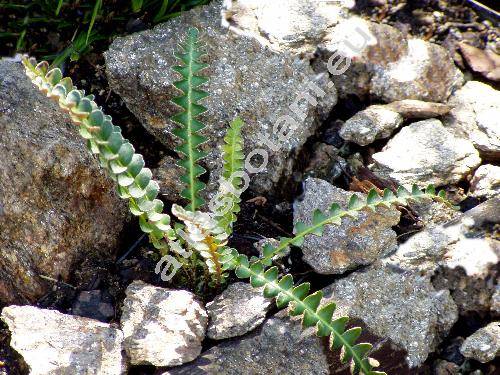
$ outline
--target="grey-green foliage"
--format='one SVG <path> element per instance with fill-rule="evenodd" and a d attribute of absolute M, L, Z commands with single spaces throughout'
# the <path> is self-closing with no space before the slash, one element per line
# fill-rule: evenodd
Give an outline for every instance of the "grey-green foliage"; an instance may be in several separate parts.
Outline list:
<path fill-rule="evenodd" d="M 264 297 L 275 298 L 279 309 L 288 306 L 290 315 L 301 316 L 303 327 L 316 327 L 317 336 L 328 336 L 332 350 L 341 349 L 342 362 L 351 362 L 351 372 L 369 375 L 384 374 L 375 370 L 377 362 L 369 357 L 371 344 L 356 342 L 361 332 L 359 326 L 347 329 L 348 317 L 333 318 L 336 306 L 333 302 L 322 304 L 322 291 L 311 292 L 309 282 L 296 285 L 291 275 L 280 275 L 278 268 L 272 265 L 272 260 L 290 246 L 301 246 L 307 235 L 321 236 L 326 225 L 339 225 L 344 217 L 356 217 L 362 209 L 376 210 L 379 206 L 406 205 L 413 200 L 432 199 L 446 203 L 443 191 L 437 194 L 431 185 L 424 192 L 414 186 L 411 192 L 401 188 L 395 193 L 386 189 L 381 197 L 375 190 L 370 191 L 365 202 L 353 194 L 345 211 L 337 204 L 333 204 L 328 212 L 314 211 L 311 225 L 296 223 L 294 238 L 281 238 L 278 246 L 265 246 L 262 258 L 248 257 L 227 246 L 227 240 L 239 209 L 239 196 L 233 192 L 241 188 L 241 178 L 232 178 L 235 172 L 241 172 L 243 168 L 243 142 L 241 134 L 242 120 L 235 120 L 231 125 L 225 138 L 223 177 L 229 180 L 222 193 L 230 202 L 228 211 L 222 214 L 213 215 L 196 211 L 203 203 L 198 193 L 204 187 L 197 177 L 204 171 L 197 163 L 205 155 L 197 148 L 205 141 L 197 132 L 204 127 L 195 118 L 207 109 L 197 102 L 208 95 L 198 87 L 206 81 L 200 71 L 207 66 L 198 60 L 204 54 L 199 50 L 198 32 L 192 29 L 178 56 L 184 65 L 174 68 L 183 78 L 175 84 L 184 94 L 172 100 L 184 110 L 173 119 L 179 124 L 176 134 L 184 141 L 178 150 L 182 157 L 181 164 L 187 172 L 181 180 L 187 185 L 183 195 L 189 202 L 187 209 L 174 205 L 172 212 L 184 225 L 176 224 L 175 231 L 170 225 L 170 216 L 163 212 L 163 203 L 157 199 L 159 184 L 153 180 L 149 169 L 144 167 L 144 161 L 141 155 L 135 153 L 133 146 L 122 136 L 120 128 L 112 124 L 111 117 L 104 114 L 94 101 L 94 97 L 73 86 L 70 78 L 63 78 L 60 69 L 48 70 L 48 64 L 25 59 L 24 63 L 29 77 L 47 96 L 57 101 L 76 124 L 90 151 L 98 156 L 100 163 L 116 182 L 120 196 L 129 201 L 131 213 L 139 217 L 141 229 L 148 234 L 152 244 L 164 253 L 170 251 L 182 252 L 181 244 L 199 252 L 205 260 L 210 273 L 214 275 L 217 285 L 226 280 L 228 271 L 234 271 L 237 277 L 243 279 L 249 278 L 253 287 L 264 287 Z M 179 238 L 180 230 L 187 232 L 185 237 Z"/>

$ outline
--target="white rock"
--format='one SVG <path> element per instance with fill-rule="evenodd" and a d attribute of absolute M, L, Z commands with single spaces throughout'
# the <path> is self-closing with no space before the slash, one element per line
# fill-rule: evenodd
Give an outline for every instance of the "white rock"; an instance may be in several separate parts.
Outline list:
<path fill-rule="evenodd" d="M 460 352 L 467 358 L 472 358 L 483 363 L 489 362 L 496 358 L 500 353 L 500 322 L 493 322 L 480 329 L 466 339 L 460 348 Z"/>
<path fill-rule="evenodd" d="M 500 167 L 495 165 L 487 164 L 479 167 L 475 172 L 473 177 L 471 181 L 471 186 L 470 191 L 472 192 L 472 196 L 479 198 L 491 198 L 496 196 L 500 194 Z"/>
<path fill-rule="evenodd" d="M 345 122 L 339 132 L 339 134 L 343 139 L 357 143 L 359 145 L 364 146 L 373 142 L 377 139 L 386 138 L 390 136 L 392 132 L 401 126 L 403 122 L 403 117 L 398 113 L 379 105 L 373 105 L 359 112 Z"/>
<path fill-rule="evenodd" d="M 392 178 L 402 185 L 409 186 L 416 184 L 422 187 L 432 184 L 439 186 L 456 183 L 466 176 L 482 162 L 479 155 L 471 142 L 450 133 L 439 120 L 432 119 L 414 123 L 404 128 L 389 141 L 382 151 L 373 155 L 375 162 L 372 168 L 376 174 L 384 178 Z"/>
<path fill-rule="evenodd" d="M 267 312 L 272 305 L 272 299 L 264 298 L 262 288 L 254 288 L 246 283 L 238 282 L 232 284 L 211 302 L 207 304 L 206 308 L 209 316 L 209 323 L 207 333 L 208 338 L 219 340 L 232 337 L 240 336 L 251 331 L 260 325 L 264 321 Z"/>
<path fill-rule="evenodd" d="M 207 324 L 207 314 L 201 303 L 197 301 L 192 293 L 181 290 L 170 290 L 149 285 L 141 281 L 135 281 L 127 287 L 121 320 L 121 326 L 125 337 L 124 344 L 125 349 L 132 365 L 149 364 L 159 367 L 179 365 L 193 360 L 201 353 L 201 343 L 204 338 Z"/>
<path fill-rule="evenodd" d="M 125 362 L 122 356 L 122 347 L 123 335 L 121 331 L 112 327 L 108 324 L 85 318 L 60 313 L 56 311 L 41 309 L 30 306 L 12 306 L 3 308 L 2 319 L 8 326 L 12 334 L 11 345 L 23 358 L 29 367 L 31 375 L 49 375 L 60 374 L 83 375 L 119 375 L 125 373 Z"/>
<path fill-rule="evenodd" d="M 445 126 L 459 136 L 470 140 L 480 152 L 482 156 L 493 159 L 500 159 L 500 92 L 483 83 L 475 81 L 469 81 L 451 97 L 448 104 L 454 107 L 450 113 L 444 121 Z"/>

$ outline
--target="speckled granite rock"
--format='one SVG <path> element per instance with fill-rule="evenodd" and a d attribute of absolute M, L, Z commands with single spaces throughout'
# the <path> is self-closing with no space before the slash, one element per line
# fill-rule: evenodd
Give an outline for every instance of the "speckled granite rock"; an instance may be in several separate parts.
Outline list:
<path fill-rule="evenodd" d="M 440 186 L 458 182 L 472 172 L 481 162 L 478 152 L 470 141 L 455 136 L 447 130 L 439 120 L 432 119 L 417 122 L 405 127 L 389 141 L 382 151 L 372 155 L 375 162 L 372 166 L 373 171 L 381 177 L 386 178 L 392 178 L 400 184 L 409 187 L 414 183 L 423 188 L 430 184 Z"/>
<path fill-rule="evenodd" d="M 307 59 L 318 51 L 322 59 L 315 60 L 316 71 L 326 71 L 326 63 L 335 52 L 352 58 L 352 63 L 346 72 L 333 78 L 341 96 L 352 94 L 390 102 L 403 99 L 416 99 L 439 102 L 444 102 L 454 90 L 462 86 L 463 76 L 443 47 L 417 39 L 409 39 L 400 31 L 394 27 L 367 21 L 352 15 L 350 11 L 356 3 L 350 0 L 338 1 L 284 0 L 276 3 L 264 0 L 234 0 L 224 2 L 223 19 L 227 26 L 232 30 L 244 35 L 249 35 L 262 44 L 276 51 L 288 51 Z"/>
<path fill-rule="evenodd" d="M 329 370 L 329 363 L 325 353 L 326 349 L 321 339 L 314 336 L 309 329 L 305 334 L 299 322 L 282 316 L 268 319 L 258 330 L 241 338 L 230 340 L 213 347 L 205 352 L 194 362 L 178 368 L 173 368 L 162 375 L 237 375 L 272 374 L 299 374 L 322 375 L 327 374 Z"/>
<path fill-rule="evenodd" d="M 201 117 L 207 126 L 203 133 L 211 140 L 202 147 L 211 154 L 203 161 L 210 173 L 207 193 L 213 192 L 219 187 L 216 183 L 220 174 L 220 158 L 222 139 L 230 121 L 238 114 L 245 122 L 243 130 L 246 153 L 261 147 L 269 152 L 269 162 L 265 171 L 252 176 L 252 187 L 260 192 L 270 191 L 283 176 L 287 176 L 291 171 L 294 159 L 304 143 L 326 117 L 337 100 L 336 90 L 326 73 L 316 74 L 307 61 L 270 51 L 251 38 L 238 35 L 221 26 L 221 0 L 215 0 L 209 5 L 197 8 L 151 30 L 116 39 L 105 54 L 107 73 L 110 85 L 124 100 L 128 107 L 139 119 L 144 126 L 172 150 L 178 141 L 171 132 L 176 125 L 169 119 L 179 109 L 168 100 L 178 94 L 171 84 L 179 77 L 170 67 L 177 64 L 172 52 L 177 49 L 179 37 L 184 35 L 189 27 L 196 26 L 202 31 L 210 65 L 207 72 L 211 79 L 204 89 L 212 95 L 202 103 L 210 110 Z M 282 142 L 278 142 L 278 136 L 272 129 L 279 117 L 291 114 L 297 120 L 297 128 Z M 302 120 L 293 114 L 289 107 L 303 91 L 312 92 L 317 101 L 317 107 L 304 100 L 300 100 L 300 112 L 306 114 Z M 320 98 L 305 86 L 312 80 L 326 93 Z M 282 146 L 273 151 L 268 146 L 269 141 Z M 258 166 L 256 155 L 254 164 Z"/>
<path fill-rule="evenodd" d="M 122 311 L 121 324 L 124 335 L 124 347 L 132 365 L 175 366 L 194 360 L 201 352 L 201 343 L 205 337 L 207 322 L 207 314 L 201 303 L 197 301 L 192 293 L 182 290 L 170 290 L 149 285 L 141 281 L 134 281 L 127 289 Z"/>
<path fill-rule="evenodd" d="M 346 121 L 338 133 L 343 139 L 357 143 L 359 145 L 364 146 L 374 142 L 375 140 L 389 137 L 393 132 L 395 130 L 401 126 L 403 122 L 403 118 L 399 113 L 386 108 L 380 105 L 373 105 L 357 113 L 352 117 Z"/>
<path fill-rule="evenodd" d="M 399 222 L 400 212 L 394 208 L 382 208 L 375 213 L 362 211 L 357 219 L 344 218 L 340 226 L 330 225 L 326 227 L 322 236 L 309 235 L 305 239 L 304 243 L 301 247 L 303 252 L 303 258 L 316 272 L 324 274 L 339 274 L 362 265 L 367 265 L 395 250 L 397 246 L 396 239 L 396 233 L 390 228 Z M 319 209 L 326 212 L 335 201 L 345 208 L 352 193 L 333 186 L 327 182 L 319 179 L 309 178 L 304 183 L 304 197 L 300 200 L 296 201 L 294 205 L 294 223 L 300 221 L 310 225 L 314 210 Z"/>
<path fill-rule="evenodd" d="M 400 246 L 395 254 L 385 261 L 397 268 L 421 273 L 432 277 L 434 286 L 439 289 L 448 289 L 462 314 L 473 311 L 480 312 L 488 312 L 492 307 L 492 299 L 498 274 L 498 266 L 500 258 L 500 241 L 494 238 L 492 231 L 492 225 L 500 222 L 500 198 L 495 198 L 487 201 L 449 222 L 418 233 Z"/>
<path fill-rule="evenodd" d="M 460 351 L 465 357 L 474 359 L 480 362 L 485 363 L 491 361 L 500 355 L 500 322 L 493 322 L 482 328 L 477 331 L 466 339 L 460 349 Z"/>
<path fill-rule="evenodd" d="M 59 110 L 58 106 L 38 92 L 25 75 L 22 64 L 1 59 L 0 65 L 0 169 L 0 303 L 27 303 L 35 301 L 50 290 L 51 285 L 40 279 L 39 275 L 67 280 L 83 258 L 96 257 L 111 258 L 127 214 L 127 206 L 116 196 L 113 182 L 101 171 L 97 161 L 90 155 L 75 126 L 70 123 L 69 117 Z"/>
<path fill-rule="evenodd" d="M 399 269 L 383 262 L 377 262 L 364 270 L 355 272 L 346 277 L 335 282 L 324 290 L 326 301 L 330 300 L 338 304 L 334 317 L 346 315 L 363 323 L 371 337 L 369 341 L 376 346 L 388 339 L 395 345 L 394 352 L 398 349 L 406 351 L 406 358 L 396 361 L 401 368 L 392 368 L 391 373 L 403 373 L 405 367 L 413 368 L 423 363 L 427 357 L 437 346 L 446 335 L 458 318 L 457 309 L 447 290 L 435 290 L 430 281 L 430 277 L 423 277 L 417 272 L 408 271 Z M 380 360 L 383 358 L 375 350 L 374 357 Z M 332 368 L 336 368 L 338 364 L 334 362 Z"/>
<path fill-rule="evenodd" d="M 85 318 L 62 314 L 53 310 L 45 310 L 30 306 L 11 306 L 3 308 L 1 317 L 8 327 L 12 334 L 11 345 L 23 358 L 29 367 L 31 375 L 49 375 L 60 374 L 83 375 L 121 375 L 125 373 L 125 360 L 122 356 L 123 333 L 107 324 Z"/>
<path fill-rule="evenodd" d="M 448 103 L 453 108 L 449 115 L 444 121 L 445 126 L 452 132 L 459 136 L 470 140 L 480 152 L 482 157 L 489 159 L 496 160 L 500 160 L 500 91 L 496 90 L 490 86 L 477 81 L 469 81 L 451 97 Z"/>
<path fill-rule="evenodd" d="M 232 284 L 211 302 L 206 307 L 209 318 L 209 323 L 207 331 L 208 338 L 219 340 L 239 336 L 251 331 L 260 325 L 264 321 L 267 312 L 272 305 L 273 300 L 264 298 L 262 288 L 254 288 L 246 283 L 238 282 Z"/>
<path fill-rule="evenodd" d="M 479 167 L 475 172 L 471 182 L 470 192 L 472 193 L 472 196 L 479 198 L 492 198 L 496 196 L 500 195 L 500 167 L 495 165 L 487 164 Z"/>

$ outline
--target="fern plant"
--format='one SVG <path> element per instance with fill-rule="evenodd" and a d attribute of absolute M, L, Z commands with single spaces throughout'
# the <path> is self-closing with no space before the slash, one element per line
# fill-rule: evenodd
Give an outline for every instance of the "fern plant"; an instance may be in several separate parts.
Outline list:
<path fill-rule="evenodd" d="M 314 211 L 311 225 L 296 223 L 294 238 L 281 238 L 278 246 L 265 245 L 262 257 L 249 257 L 226 245 L 239 209 L 240 198 L 236 192 L 241 188 L 244 160 L 241 130 L 244 123 L 239 119 L 232 121 L 224 139 L 223 154 L 223 176 L 226 180 L 219 193 L 227 208 L 224 212 L 207 213 L 198 211 L 204 202 L 199 194 L 205 185 L 198 179 L 205 170 L 198 163 L 206 155 L 198 148 L 207 140 L 199 133 L 205 126 L 195 118 L 207 110 L 199 102 L 209 95 L 199 87 L 208 81 L 201 71 L 208 66 L 200 61 L 204 54 L 196 29 L 189 29 L 186 41 L 181 44 L 181 51 L 176 54 L 182 65 L 173 68 L 182 78 L 174 84 L 183 94 L 171 100 L 183 110 L 172 119 L 179 125 L 174 133 L 180 138 L 181 144 L 177 149 L 180 156 L 179 164 L 186 172 L 181 178 L 186 186 L 181 195 L 188 201 L 186 208 L 173 204 L 172 212 L 180 222 L 172 226 L 170 216 L 163 212 L 163 202 L 157 198 L 160 185 L 153 180 L 151 171 L 145 167 L 143 157 L 135 152 L 134 147 L 122 136 L 121 131 L 94 101 L 94 97 L 75 87 L 70 78 L 64 78 L 58 68 L 50 70 L 46 62 L 37 63 L 33 60 L 25 58 L 23 62 L 28 76 L 37 87 L 50 98 L 55 100 L 78 127 L 79 132 L 86 141 L 88 149 L 97 156 L 101 165 L 117 183 L 118 195 L 129 202 L 130 211 L 139 218 L 140 227 L 149 237 L 152 244 L 163 254 L 170 252 L 182 256 L 189 254 L 187 250 L 193 250 L 203 258 L 216 286 L 224 283 L 230 271 L 234 271 L 237 278 L 248 279 L 253 287 L 263 287 L 264 297 L 274 298 L 279 308 L 288 307 L 290 316 L 301 316 L 304 328 L 315 326 L 317 335 L 321 337 L 328 336 L 332 350 L 341 349 L 341 362 L 351 362 L 352 373 L 379 375 L 385 373 L 374 370 L 379 364 L 368 355 L 372 347 L 369 343 L 356 343 L 361 333 L 360 327 L 347 328 L 348 317 L 333 318 L 336 306 L 333 302 L 322 304 L 322 291 L 311 292 L 309 282 L 296 285 L 291 274 L 280 275 L 278 268 L 272 265 L 273 258 L 278 257 L 290 246 L 301 246 L 305 238 L 310 235 L 321 236 L 326 225 L 339 225 L 344 217 L 356 217 L 360 211 L 368 209 L 374 211 L 380 206 L 405 205 L 412 201 L 431 199 L 446 203 L 444 192 L 437 194 L 431 185 L 424 192 L 414 186 L 411 192 L 401 187 L 396 193 L 386 189 L 382 196 L 372 189 L 364 201 L 353 194 L 346 209 L 342 209 L 338 204 L 333 204 L 328 212 Z"/>

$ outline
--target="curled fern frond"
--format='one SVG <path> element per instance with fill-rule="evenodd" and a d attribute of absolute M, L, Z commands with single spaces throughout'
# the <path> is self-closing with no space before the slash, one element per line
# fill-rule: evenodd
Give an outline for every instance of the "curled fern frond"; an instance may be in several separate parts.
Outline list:
<path fill-rule="evenodd" d="M 172 68 L 181 75 L 182 79 L 174 82 L 174 86 L 182 92 L 181 96 L 173 98 L 172 102 L 181 107 L 183 111 L 173 116 L 172 120 L 180 126 L 172 132 L 183 141 L 176 149 L 182 158 L 177 163 L 187 172 L 179 178 L 187 186 L 181 193 L 182 197 L 188 200 L 188 209 L 194 213 L 204 202 L 199 195 L 200 191 L 204 189 L 206 185 L 198 179 L 206 170 L 197 163 L 207 155 L 199 149 L 199 146 L 206 142 L 206 138 L 198 133 L 206 126 L 195 118 L 208 110 L 198 102 L 207 97 L 208 93 L 198 88 L 209 80 L 199 73 L 209 65 L 199 61 L 205 54 L 202 50 L 202 44 L 198 39 L 199 31 L 195 28 L 190 28 L 185 42 L 180 44 L 180 51 L 174 55 L 183 64 Z"/>
<path fill-rule="evenodd" d="M 237 219 L 237 215 L 240 211 L 240 206 L 241 198 L 233 192 L 240 190 L 242 183 L 242 178 L 238 176 L 238 173 L 243 171 L 244 167 L 243 138 L 241 132 L 242 127 L 244 123 L 240 118 L 236 118 L 231 123 L 224 138 L 223 152 L 223 156 L 224 163 L 222 177 L 226 180 L 225 184 L 221 184 L 220 191 L 223 201 L 230 202 L 225 207 L 225 211 L 221 214 L 217 212 L 214 213 L 221 227 L 230 235 L 232 231 L 232 225 Z"/>
<path fill-rule="evenodd" d="M 165 251 L 168 247 L 168 239 L 174 238 L 175 234 L 170 225 L 170 215 L 163 213 L 163 202 L 158 199 L 159 186 L 157 182 L 153 180 L 151 171 L 145 165 L 142 155 L 135 153 L 134 148 L 129 141 L 123 138 L 120 127 L 113 125 L 111 117 L 104 114 L 100 107 L 95 103 L 93 95 L 85 95 L 84 90 L 78 90 L 73 84 L 71 78 L 67 77 L 63 78 L 62 72 L 57 68 L 49 71 L 49 64 L 45 62 L 36 63 L 36 60 L 24 58 L 23 62 L 28 76 L 37 87 L 48 97 L 56 101 L 63 110 L 69 114 L 72 120 L 78 127 L 80 135 L 87 140 L 87 147 L 93 154 L 97 155 L 101 166 L 106 169 L 112 179 L 116 181 L 120 197 L 129 201 L 130 212 L 139 218 L 140 227 L 148 236 L 156 248 Z"/>
<path fill-rule="evenodd" d="M 217 222 L 210 214 L 198 211 L 194 212 L 189 211 L 175 204 L 172 207 L 172 213 L 185 224 L 186 235 L 184 239 L 188 245 L 200 254 L 204 259 L 210 273 L 214 276 L 215 282 L 218 285 L 224 282 L 227 276 L 220 260 L 227 252 L 225 247 L 228 236 L 224 229 L 219 226 Z"/>
<path fill-rule="evenodd" d="M 287 249 L 291 245 L 300 247 L 303 243 L 306 236 L 311 235 L 321 236 L 326 225 L 340 225 L 343 217 L 349 217 L 356 218 L 360 210 L 369 209 L 373 211 L 382 206 L 389 207 L 393 205 L 406 205 L 412 201 L 418 201 L 422 199 L 429 199 L 450 205 L 446 198 L 442 190 L 437 195 L 434 186 L 430 185 L 423 191 L 419 189 L 416 185 L 413 186 L 410 192 L 401 186 L 395 194 L 390 189 L 385 189 L 381 197 L 374 188 L 370 191 L 364 201 L 355 194 L 351 196 L 346 210 L 342 209 L 337 203 L 332 204 L 329 211 L 325 213 L 318 209 L 313 212 L 312 222 L 311 226 L 301 222 L 296 223 L 294 230 L 295 236 L 292 238 L 282 237 L 277 247 L 267 244 L 263 247 L 263 256 L 258 259 L 253 259 L 254 262 L 261 263 L 266 266 L 270 266 L 272 262 L 273 257 L 282 255 Z"/>

